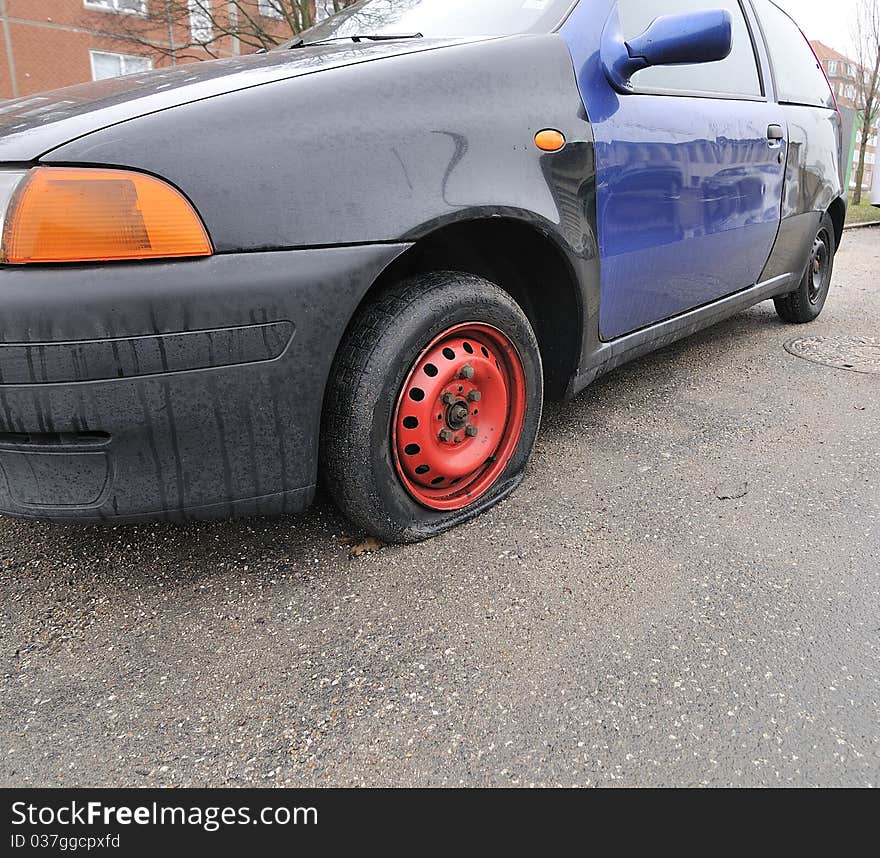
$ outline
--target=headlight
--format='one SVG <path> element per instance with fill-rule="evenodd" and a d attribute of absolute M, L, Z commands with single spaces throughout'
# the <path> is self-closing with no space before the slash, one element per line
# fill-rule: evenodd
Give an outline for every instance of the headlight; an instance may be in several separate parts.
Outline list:
<path fill-rule="evenodd" d="M 9 264 L 83 262 L 208 256 L 213 252 L 206 230 L 194 208 L 179 191 L 155 177 L 125 170 L 65 167 L 39 167 L 26 172 L 10 171 L 0 173 L 0 223 L 2 230 L 0 261 Z"/>

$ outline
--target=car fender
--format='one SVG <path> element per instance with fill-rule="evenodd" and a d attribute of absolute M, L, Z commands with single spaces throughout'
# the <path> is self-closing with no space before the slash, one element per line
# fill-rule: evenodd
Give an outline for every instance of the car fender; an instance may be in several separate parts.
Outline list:
<path fill-rule="evenodd" d="M 192 200 L 205 222 L 218 253 L 414 240 L 447 223 L 475 217 L 510 216 L 531 222 L 577 256 L 596 252 L 591 210 L 595 183 L 592 134 L 578 91 L 569 51 L 558 33 L 502 38 L 401 55 L 272 82 L 156 112 L 83 136 L 42 156 L 44 164 L 90 164 L 138 169 L 169 180 Z M 546 127 L 560 130 L 568 142 L 560 153 L 541 152 L 535 144 L 535 134 Z"/>

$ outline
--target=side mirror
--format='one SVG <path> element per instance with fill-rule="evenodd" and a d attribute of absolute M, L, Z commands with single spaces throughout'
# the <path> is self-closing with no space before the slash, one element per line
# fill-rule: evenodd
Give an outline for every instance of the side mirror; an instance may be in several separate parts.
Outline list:
<path fill-rule="evenodd" d="M 655 19 L 645 32 L 625 42 L 622 35 L 618 9 L 616 5 L 604 29 L 601 46 L 601 59 L 606 76 L 617 92 L 628 93 L 633 91 L 632 77 L 636 72 L 652 66 L 708 63 L 722 60 L 728 57 L 732 49 L 732 17 L 728 11 L 721 9 L 662 16 Z"/>

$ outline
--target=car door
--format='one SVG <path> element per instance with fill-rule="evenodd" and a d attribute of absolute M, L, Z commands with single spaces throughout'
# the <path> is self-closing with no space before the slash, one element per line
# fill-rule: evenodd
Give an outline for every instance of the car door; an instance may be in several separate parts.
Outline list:
<path fill-rule="evenodd" d="M 769 256 L 779 225 L 785 162 L 784 120 L 766 97 L 751 9 L 735 0 L 583 0 L 562 29 L 574 56 L 580 90 L 595 133 L 597 224 L 601 261 L 600 336 L 608 341 L 755 285 Z M 625 41 L 640 35 L 660 15 L 726 8 L 732 15 L 733 48 L 726 60 L 698 65 L 658 66 L 635 73 L 633 92 L 621 94 L 610 85 L 596 50 L 610 16 L 617 14 Z"/>

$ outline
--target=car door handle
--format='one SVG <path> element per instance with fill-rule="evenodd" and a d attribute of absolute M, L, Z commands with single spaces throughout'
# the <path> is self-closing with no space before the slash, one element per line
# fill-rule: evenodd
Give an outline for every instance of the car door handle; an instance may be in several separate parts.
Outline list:
<path fill-rule="evenodd" d="M 767 135 L 768 139 L 772 142 L 779 142 L 783 141 L 785 136 L 783 127 L 778 124 L 772 124 L 768 126 Z"/>

